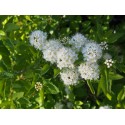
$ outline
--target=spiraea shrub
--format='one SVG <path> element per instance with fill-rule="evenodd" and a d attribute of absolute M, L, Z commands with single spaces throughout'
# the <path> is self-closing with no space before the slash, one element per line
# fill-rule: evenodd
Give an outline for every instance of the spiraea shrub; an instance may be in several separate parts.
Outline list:
<path fill-rule="evenodd" d="M 125 36 L 125 16 L 40 16 L 0 16 L 0 79 L 0 108 L 29 109 L 47 108 L 48 109 L 84 109 L 88 108 L 93 109 L 108 109 L 125 108 Z"/>

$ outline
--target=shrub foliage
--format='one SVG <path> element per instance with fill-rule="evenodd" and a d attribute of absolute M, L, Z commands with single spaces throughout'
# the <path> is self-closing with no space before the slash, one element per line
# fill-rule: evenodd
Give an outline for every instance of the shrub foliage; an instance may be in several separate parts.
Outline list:
<path fill-rule="evenodd" d="M 111 108 L 125 108 L 125 50 L 124 52 L 125 44 L 125 20 L 124 16 L 37 16 L 13 16 L 0 16 L 0 108 L 5 108 L 24 109 L 28 108 L 32 109 L 41 108 L 46 108 L 50 109 L 57 108 L 71 108 L 75 109 L 94 108 L 98 108 L 102 106 L 108 106 Z M 105 64 L 102 66 L 104 60 L 99 61 L 100 70 L 100 74 L 98 80 L 90 80 L 80 79 L 78 83 L 79 84 L 66 86 L 60 78 L 60 70 L 55 64 L 51 64 L 50 62 L 43 59 L 43 55 L 41 51 L 35 48 L 30 44 L 29 39 L 30 34 L 35 30 L 40 30 L 48 34 L 47 39 L 59 39 L 62 44 L 68 46 L 66 38 L 71 38 L 74 34 L 79 33 L 84 34 L 87 38 L 97 42 L 99 45 L 102 41 L 106 41 L 108 45 L 108 51 L 112 56 L 114 63 L 111 68 L 107 68 Z M 80 53 L 79 58 L 80 60 L 75 62 L 78 66 L 82 61 Z"/>

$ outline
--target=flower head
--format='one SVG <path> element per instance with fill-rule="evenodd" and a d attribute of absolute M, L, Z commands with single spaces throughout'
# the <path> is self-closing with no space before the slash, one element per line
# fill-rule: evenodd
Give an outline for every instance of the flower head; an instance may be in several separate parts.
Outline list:
<path fill-rule="evenodd" d="M 43 52 L 43 57 L 46 61 L 50 61 L 52 64 L 57 62 L 57 54 L 59 49 L 63 47 L 62 46 L 57 40 L 50 40 L 50 41 L 46 43 L 42 52 Z"/>
<path fill-rule="evenodd" d="M 37 49 L 42 50 L 42 48 L 44 44 L 45 43 L 47 38 L 47 34 L 42 31 L 38 30 L 34 31 L 33 31 L 30 36 L 30 41 L 31 45 L 35 47 Z"/>
<path fill-rule="evenodd" d="M 61 68 L 60 69 L 68 67 L 66 68 L 73 68 L 74 66 L 74 62 L 78 59 L 78 55 L 71 49 L 69 48 L 63 47 L 60 49 L 59 50 L 57 54 L 57 67 Z"/>
<path fill-rule="evenodd" d="M 107 68 L 110 68 L 114 62 L 112 59 L 106 59 L 104 63 L 105 64 L 107 65 Z"/>
<path fill-rule="evenodd" d="M 36 91 L 40 91 L 42 87 L 42 84 L 40 82 L 36 82 L 35 87 Z"/>
<path fill-rule="evenodd" d="M 99 78 L 99 73 L 98 64 L 96 63 L 92 63 L 92 64 L 87 62 L 85 63 L 80 64 L 80 67 L 79 65 L 78 70 L 81 75 L 81 77 L 85 79 L 86 80 L 95 80 Z"/>
<path fill-rule="evenodd" d="M 108 46 L 107 42 L 101 42 L 101 44 L 100 45 L 103 50 L 108 50 Z"/>
<path fill-rule="evenodd" d="M 72 37 L 69 41 L 69 44 L 71 44 L 73 49 L 77 51 L 80 51 L 81 49 L 81 47 L 83 47 L 87 41 L 87 38 L 81 34 L 79 33 L 77 33 L 73 36 Z"/>
<path fill-rule="evenodd" d="M 82 51 L 84 58 L 85 61 L 95 62 L 99 59 L 101 58 L 102 54 L 102 50 L 100 46 L 100 45 L 95 42 L 90 42 L 88 43 L 85 44 L 85 47 L 82 48 Z"/>
<path fill-rule="evenodd" d="M 77 83 L 79 75 L 78 76 L 78 71 L 75 69 L 63 69 L 61 73 L 60 74 L 62 81 L 63 79 L 64 84 L 69 85 L 73 85 Z"/>

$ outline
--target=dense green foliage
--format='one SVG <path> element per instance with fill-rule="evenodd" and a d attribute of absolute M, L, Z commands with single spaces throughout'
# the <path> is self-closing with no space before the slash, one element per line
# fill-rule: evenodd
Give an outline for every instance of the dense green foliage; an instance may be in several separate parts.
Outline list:
<path fill-rule="evenodd" d="M 125 44 L 125 18 L 121 16 L 0 16 L 0 108 L 17 108 L 15 109 L 24 108 L 74 108 L 78 109 L 85 108 L 99 108 L 100 106 L 107 105 L 111 106 L 113 108 L 125 108 Z M 99 43 L 106 40 L 109 45 L 109 51 L 113 57 L 115 63 L 112 68 L 108 69 L 104 66 L 101 67 L 101 74 L 99 80 L 91 81 L 92 88 L 87 85 L 86 81 L 82 80 L 75 86 L 70 86 L 66 88 L 64 84 L 59 77 L 59 69 L 55 66 L 46 61 L 42 57 L 42 53 L 38 50 L 31 46 L 29 42 L 29 37 L 30 33 L 36 29 L 41 30 L 48 33 L 48 39 L 57 38 L 62 38 L 65 36 L 69 37 L 73 35 L 77 32 L 79 32 L 83 34 L 87 37 Z M 34 85 L 35 87 L 36 82 L 41 82 L 43 86 L 40 91 L 36 91 Z M 70 94 L 66 93 L 65 89 L 68 89 L 69 93 Z M 91 89 L 94 89 L 94 93 L 91 92 Z"/>

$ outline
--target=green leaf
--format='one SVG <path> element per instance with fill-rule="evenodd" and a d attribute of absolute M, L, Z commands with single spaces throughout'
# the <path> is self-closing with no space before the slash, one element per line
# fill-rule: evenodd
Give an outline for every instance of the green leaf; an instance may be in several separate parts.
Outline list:
<path fill-rule="evenodd" d="M 106 97 L 110 100 L 112 99 L 112 95 L 110 90 L 109 92 L 109 85 L 110 85 L 106 79 L 105 75 L 103 74 L 102 73 L 101 78 L 99 82 L 99 84 L 100 90 L 101 88 Z M 99 95 L 99 92 L 97 92 L 97 95 Z"/>
<path fill-rule="evenodd" d="M 106 80 L 104 76 L 105 75 L 101 75 L 101 78 L 99 82 L 100 85 L 102 90 L 103 90 L 104 93 L 107 93 L 107 85 Z"/>
<path fill-rule="evenodd" d="M 123 78 L 123 76 L 118 74 L 116 74 L 113 72 L 109 72 L 109 79 L 114 80 L 118 80 Z"/>
<path fill-rule="evenodd" d="M 6 33 L 7 32 L 11 32 L 19 29 L 19 26 L 15 25 L 17 24 L 11 23 L 7 23 L 5 26 Z"/>
<path fill-rule="evenodd" d="M 97 26 L 96 37 L 97 41 L 101 41 L 102 40 L 103 32 L 102 25 L 98 23 L 97 22 Z"/>
<path fill-rule="evenodd" d="M 111 93 L 106 93 L 106 97 L 110 100 L 112 99 L 112 97 Z"/>
<path fill-rule="evenodd" d="M 49 68 L 50 70 L 50 65 L 49 64 L 45 64 L 42 69 L 41 71 L 41 75 L 43 75 L 48 72 Z"/>
<path fill-rule="evenodd" d="M 75 101 L 75 105 L 83 105 L 83 102 L 81 101 Z"/>
<path fill-rule="evenodd" d="M 54 94 L 58 94 L 59 92 L 59 90 L 53 83 L 49 82 L 50 83 L 44 84 L 44 91 L 46 91 L 48 93 Z"/>
<path fill-rule="evenodd" d="M 125 65 L 121 63 L 117 64 L 116 65 L 117 69 L 121 72 L 125 73 Z"/>
<path fill-rule="evenodd" d="M 0 81 L 0 94 L 2 94 L 4 85 L 5 80 L 3 79 L 1 80 Z"/>
<path fill-rule="evenodd" d="M 91 94 L 95 94 L 95 91 L 92 85 L 91 81 L 87 80 L 87 83 L 89 87 L 91 92 L 93 93 Z"/>
<path fill-rule="evenodd" d="M 111 43 L 114 43 L 115 42 L 125 34 L 123 33 L 114 33 L 116 34 L 112 33 L 109 37 L 108 41 Z"/>
<path fill-rule="evenodd" d="M 4 76 L 8 78 L 13 78 L 14 76 L 14 74 L 13 73 L 4 71 L 5 72 L 1 72 L 0 75 L 0 76 Z"/>
<path fill-rule="evenodd" d="M 101 82 L 99 80 L 98 85 L 97 92 L 97 96 L 99 96 L 99 94 L 100 94 L 102 89 L 101 86 Z"/>
<path fill-rule="evenodd" d="M 121 101 L 125 99 L 125 85 L 118 94 L 117 99 L 119 101 Z"/>
<path fill-rule="evenodd" d="M 0 36 L 5 36 L 7 34 L 2 30 L 0 30 Z"/>
<path fill-rule="evenodd" d="M 68 100 L 72 102 L 76 101 L 75 100 L 75 96 L 73 92 L 70 92 L 68 96 Z"/>
<path fill-rule="evenodd" d="M 14 93 L 13 96 L 13 100 L 17 99 L 17 100 L 23 97 L 24 93 L 25 92 L 16 92 L 18 93 Z"/>
<path fill-rule="evenodd" d="M 12 41 L 7 39 L 6 41 L 3 41 L 4 46 L 10 51 L 14 53 L 14 48 L 15 50 L 14 45 Z"/>
<path fill-rule="evenodd" d="M 59 75 L 60 71 L 60 69 L 56 69 L 58 68 L 54 69 L 54 78 L 55 78 Z"/>

